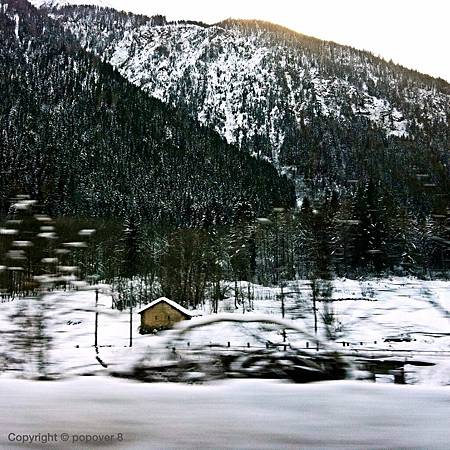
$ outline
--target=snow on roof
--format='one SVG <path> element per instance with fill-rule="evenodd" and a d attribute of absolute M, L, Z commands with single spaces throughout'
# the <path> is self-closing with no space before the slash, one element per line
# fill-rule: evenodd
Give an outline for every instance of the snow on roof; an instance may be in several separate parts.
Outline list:
<path fill-rule="evenodd" d="M 192 317 L 196 315 L 191 312 L 177 303 L 165 297 L 161 297 L 144 306 L 137 311 L 139 314 L 152 307 L 159 303 L 164 302 L 168 304 L 175 309 L 187 316 Z"/>

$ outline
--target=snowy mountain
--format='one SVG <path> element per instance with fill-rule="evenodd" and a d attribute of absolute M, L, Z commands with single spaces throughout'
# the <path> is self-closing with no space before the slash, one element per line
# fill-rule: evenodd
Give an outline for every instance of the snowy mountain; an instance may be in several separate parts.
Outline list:
<path fill-rule="evenodd" d="M 73 5 L 53 7 L 47 1 L 41 11 L 76 39 L 85 50 L 112 66 L 125 78 L 151 96 L 177 109 L 180 115 L 189 116 L 202 125 L 215 130 L 228 141 L 259 160 L 269 160 L 282 173 L 288 174 L 295 180 L 299 197 L 306 195 L 321 196 L 325 191 L 335 190 L 344 195 L 352 195 L 355 186 L 362 185 L 371 179 L 396 196 L 399 203 L 431 211 L 433 199 L 449 191 L 449 135 L 450 87 L 445 81 L 432 78 L 387 62 L 366 52 L 305 36 L 265 22 L 228 20 L 211 26 L 195 22 L 169 22 L 162 16 L 147 17 L 105 8 Z"/>
<path fill-rule="evenodd" d="M 112 7 L 112 3 L 106 0 L 30 0 L 31 4 L 38 8 L 48 8 L 61 7 L 73 5 L 86 5 L 102 7 Z"/>
<path fill-rule="evenodd" d="M 110 10 L 79 5 L 47 10 L 49 14 L 75 36 L 84 48 L 110 63 L 126 78 L 149 94 L 184 111 L 204 125 L 212 127 L 230 143 L 234 143 L 252 154 L 271 161 L 280 169 L 294 175 L 297 181 L 306 180 L 309 186 L 318 189 L 345 185 L 349 180 L 379 179 L 395 190 L 399 180 L 406 185 L 420 173 L 430 174 L 430 182 L 440 185 L 448 176 L 448 123 L 450 107 L 450 85 L 443 80 L 432 78 L 383 60 L 367 52 L 305 36 L 273 24 L 257 21 L 228 20 L 211 26 L 202 23 L 184 22 L 169 22 L 162 16 L 148 17 Z"/>
<path fill-rule="evenodd" d="M 239 204 L 244 203 L 260 215 L 274 206 L 288 206 L 293 203 L 292 184 L 284 177 L 280 176 L 269 162 L 256 159 L 229 144 L 215 132 L 202 126 L 185 114 L 144 93 L 121 76 L 108 64 L 81 48 L 77 41 L 56 22 L 38 11 L 24 0 L 9 0 L 0 4 L 0 164 L 1 171 L 0 216 L 9 198 L 25 193 L 42 204 L 55 215 L 118 217 L 130 216 L 187 226 L 231 221 Z"/>

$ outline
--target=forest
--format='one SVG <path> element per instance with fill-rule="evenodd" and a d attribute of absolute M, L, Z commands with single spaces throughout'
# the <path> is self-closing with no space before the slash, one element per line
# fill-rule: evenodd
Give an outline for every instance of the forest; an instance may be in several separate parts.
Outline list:
<path fill-rule="evenodd" d="M 337 277 L 358 279 L 368 277 L 415 276 L 424 279 L 449 279 L 449 244 L 448 210 L 428 217 L 413 215 L 384 196 L 376 184 L 370 183 L 358 188 L 351 200 L 339 198 L 335 192 L 321 202 L 312 203 L 306 196 L 298 209 L 275 208 L 265 216 L 257 217 L 250 203 L 241 203 L 236 207 L 234 224 L 208 225 L 192 228 L 182 228 L 171 225 L 153 224 L 134 216 L 122 221 L 111 219 L 80 219 L 64 217 L 53 219 L 41 212 L 43 208 L 28 200 L 19 200 L 10 207 L 10 215 L 0 232 L 0 251 L 2 255 L 0 276 L 1 290 L 8 296 L 27 296 L 40 287 L 38 279 L 52 273 L 58 286 L 73 287 L 70 282 L 77 279 L 110 283 L 116 293 L 114 306 L 119 309 L 143 303 L 148 299 L 164 295 L 189 308 L 196 308 L 208 301 L 217 308 L 218 302 L 224 298 L 223 281 L 243 281 L 270 286 L 281 286 L 288 280 L 305 279 L 326 281 Z M 22 201 L 29 202 L 29 209 L 17 208 Z M 251 292 L 242 294 L 251 299 Z"/>
<path fill-rule="evenodd" d="M 304 115 L 300 129 L 285 119 L 285 140 L 280 153 L 281 170 L 273 165 L 263 148 L 268 141 L 259 139 L 260 151 L 250 154 L 256 141 L 232 145 L 206 125 L 200 125 L 182 108 L 160 102 L 126 80 L 117 70 L 94 54 L 86 51 L 67 29 L 23 0 L 9 0 L 0 4 L 0 127 L 0 213 L 3 223 L 0 234 L 2 290 L 10 295 L 29 295 L 37 285 L 33 278 L 54 272 L 57 267 L 78 267 L 80 279 L 102 280 L 113 285 L 118 293 L 117 309 L 148 296 L 165 295 L 192 309 L 209 299 L 215 304 L 224 296 L 221 280 L 244 281 L 277 286 L 287 280 L 400 275 L 412 275 L 424 278 L 449 277 L 449 242 L 448 169 L 444 150 L 448 132 L 441 121 L 431 120 L 411 138 L 387 137 L 384 130 L 359 117 L 341 124 L 315 112 L 314 101 Z M 94 230 L 80 247 L 65 248 L 63 244 L 77 242 L 78 230 Z M 263 35 L 269 34 L 272 40 L 287 32 L 263 25 Z M 17 205 L 25 198 L 32 206 L 25 221 Z M 146 22 L 142 17 L 121 16 L 124 25 Z M 317 41 L 307 41 L 306 53 L 313 55 Z M 398 78 L 413 80 L 411 73 L 400 70 Z M 251 24 L 237 24 L 247 33 L 253 28 Z M 40 217 L 53 217 L 51 224 L 39 222 Z M 140 289 L 130 294 L 133 279 Z M 152 26 L 166 24 L 157 17 Z M 328 62 L 326 71 L 338 70 Z M 332 51 L 330 46 L 321 47 L 321 52 Z M 50 271 L 43 259 L 55 265 Z"/>
<path fill-rule="evenodd" d="M 125 80 L 110 66 L 82 49 L 69 33 L 24 0 L 5 4 L 0 10 L 0 89 L 2 96 L 0 107 L 0 164 L 2 175 L 0 187 L 1 213 L 6 214 L 7 200 L 18 194 L 26 194 L 44 206 L 46 211 L 54 216 L 120 218 L 136 216 L 154 223 L 165 223 L 183 227 L 200 226 L 204 223 L 232 223 L 235 203 L 248 200 L 260 215 L 274 206 L 293 206 L 295 199 L 293 182 L 282 175 L 267 161 L 256 158 L 227 143 L 218 134 L 156 99 L 152 98 Z M 16 34 L 12 7 L 20 14 L 20 27 Z"/>

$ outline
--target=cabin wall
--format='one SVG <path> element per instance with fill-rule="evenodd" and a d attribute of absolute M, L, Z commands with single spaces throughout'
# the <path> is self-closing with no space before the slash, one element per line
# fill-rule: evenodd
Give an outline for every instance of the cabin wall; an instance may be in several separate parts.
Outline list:
<path fill-rule="evenodd" d="M 145 311 L 141 313 L 141 330 L 151 331 L 155 329 L 159 329 L 170 328 L 175 323 L 187 319 L 184 315 L 166 303 L 162 302 Z"/>

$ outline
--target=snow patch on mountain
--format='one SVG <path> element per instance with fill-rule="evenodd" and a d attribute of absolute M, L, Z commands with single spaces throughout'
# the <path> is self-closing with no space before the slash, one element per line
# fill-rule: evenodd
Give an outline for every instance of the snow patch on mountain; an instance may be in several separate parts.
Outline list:
<path fill-rule="evenodd" d="M 156 27 L 145 25 L 139 29 L 130 31 L 116 44 L 109 61 L 128 79 L 163 101 L 171 102 L 182 79 L 188 75 L 197 86 L 197 90 L 204 90 L 204 103 L 198 107 L 197 118 L 203 123 L 208 123 L 212 114 L 218 117 L 220 124 L 215 127 L 230 143 L 240 142 L 240 128 L 253 129 L 246 114 L 241 112 L 248 100 L 268 111 L 268 131 L 274 148 L 280 148 L 283 143 L 283 135 L 277 133 L 277 121 L 283 120 L 283 108 L 279 108 L 280 99 L 275 99 L 271 102 L 267 94 L 277 94 L 279 82 L 276 73 L 277 67 L 273 62 L 276 58 L 274 49 L 243 37 L 235 30 L 224 30 L 218 26 L 208 28 L 192 25 L 171 25 L 164 27 Z M 303 81 L 311 83 L 310 91 L 314 96 L 322 115 L 343 119 L 338 92 L 357 93 L 356 88 L 344 80 L 325 78 L 313 69 L 308 72 L 303 70 L 296 74 L 297 82 L 294 82 L 288 70 L 284 72 L 284 80 L 288 88 L 287 105 L 299 122 L 302 110 L 308 105 L 307 99 L 300 101 Z M 408 121 L 403 118 L 403 114 L 386 100 L 374 97 L 363 91 L 360 106 L 353 105 L 353 112 L 365 115 L 376 124 L 385 128 L 387 134 L 407 137 Z M 204 56 L 211 57 L 205 70 Z M 173 43 L 169 38 L 178 36 Z"/>
<path fill-rule="evenodd" d="M 29 2 L 37 8 L 41 8 L 45 7 L 50 8 L 56 8 L 73 5 L 82 5 L 104 7 L 108 7 L 112 8 L 113 7 L 112 3 L 105 0 L 29 0 Z"/>
<path fill-rule="evenodd" d="M 17 40 L 20 40 L 19 31 L 20 22 L 20 18 L 18 14 L 16 14 L 14 15 L 15 25 L 15 35 Z"/>

